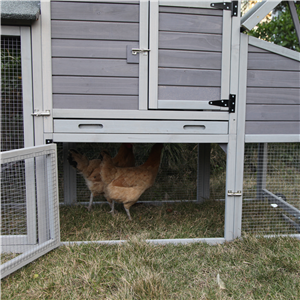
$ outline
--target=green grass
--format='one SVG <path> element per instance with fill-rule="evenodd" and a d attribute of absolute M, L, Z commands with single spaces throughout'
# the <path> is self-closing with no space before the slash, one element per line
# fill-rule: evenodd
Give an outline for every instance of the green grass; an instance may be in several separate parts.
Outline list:
<path fill-rule="evenodd" d="M 159 206 L 139 204 L 134 205 L 130 210 L 133 220 L 129 221 L 122 204 L 116 205 L 118 212 L 114 217 L 108 213 L 110 209 L 109 205 L 95 205 L 92 211 L 88 212 L 85 206 L 60 207 L 61 241 L 81 241 L 112 240 L 127 239 L 137 235 L 141 235 L 146 239 L 155 239 L 186 238 L 209 237 L 224 237 L 224 217 L 225 203 L 218 201 L 207 201 L 201 204 L 189 203 L 166 204 Z"/>
<path fill-rule="evenodd" d="M 243 239 L 220 245 L 212 246 L 201 243 L 182 245 L 156 245 L 145 243 L 139 234 L 131 238 L 127 243 L 119 245 L 100 245 L 95 244 L 75 246 L 64 246 L 56 249 L 32 263 L 3 279 L 1 283 L 2 293 L 2 299 L 132 299 L 263 299 L 300 299 L 300 240 L 289 238 L 276 238 L 270 239 L 248 236 Z M 220 287 L 216 280 L 218 273 L 226 288 Z"/>

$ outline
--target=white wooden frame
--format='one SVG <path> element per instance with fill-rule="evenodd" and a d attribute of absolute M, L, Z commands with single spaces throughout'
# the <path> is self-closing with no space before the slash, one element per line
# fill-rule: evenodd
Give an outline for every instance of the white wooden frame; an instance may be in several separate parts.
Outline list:
<path fill-rule="evenodd" d="M 245 14 L 241 20 L 241 25 L 245 28 L 249 30 L 253 29 L 267 14 L 281 2 L 281 0 L 269 0 L 265 1 L 259 2 L 246 14 Z"/>
<path fill-rule="evenodd" d="M 210 103 L 204 101 L 184 100 L 158 100 L 158 49 L 159 19 L 159 5 L 187 7 L 209 8 L 212 9 L 210 5 L 211 2 L 179 1 L 155 0 L 150 2 L 150 36 L 149 38 L 150 42 L 149 71 L 149 109 L 166 109 L 203 110 L 209 110 L 209 116 L 214 111 L 224 111 L 228 112 L 228 108 L 208 105 Z M 223 10 L 222 43 L 222 54 L 221 77 L 221 99 L 229 99 L 230 56 L 231 25 L 231 11 Z M 220 100 L 219 98 L 214 100 Z M 206 111 L 206 116 L 208 115 Z"/>
<path fill-rule="evenodd" d="M 34 128 L 33 119 L 31 115 L 33 103 L 32 78 L 32 71 L 31 66 L 32 62 L 31 55 L 31 37 L 30 28 L 20 26 L 16 27 L 12 26 L 1 26 L 1 36 L 19 36 L 21 43 L 21 59 L 22 81 L 23 118 L 24 138 L 24 147 L 30 147 L 34 145 L 34 137 L 33 130 Z M 26 199 L 27 235 L 12 239 L 15 244 L 24 243 L 33 244 L 36 240 L 36 232 L 35 228 L 36 217 L 35 194 L 33 194 L 29 188 L 26 188 Z M 32 160 L 27 160 L 25 164 L 25 175 L 26 185 L 27 187 L 29 182 L 33 182 L 34 178 L 34 165 Z M 4 239 L 9 239 L 8 237 Z"/>
<path fill-rule="evenodd" d="M 32 147 L 3 152 L 1 154 L 1 163 L 8 161 L 18 161 L 26 158 L 30 160 L 35 158 L 45 157 L 45 164 L 37 166 L 44 169 L 43 174 L 44 176 L 47 169 L 51 171 L 54 164 L 55 170 L 51 177 L 44 182 L 52 186 L 49 188 L 44 186 L 48 191 L 48 201 L 43 215 L 39 217 L 49 221 L 49 226 L 47 226 L 47 232 L 44 232 L 45 237 L 39 235 L 39 240 L 35 239 L 34 243 L 30 244 L 28 242 L 22 235 L 20 240 L 17 236 L 8 237 L 1 235 L 1 252 L 24 253 L 1 265 L 0 269 L 2 278 L 6 276 L 60 245 L 60 231 L 58 207 L 59 207 L 58 196 L 57 156 L 55 144 Z M 42 205 L 43 199 L 38 196 L 37 201 L 38 206 Z M 10 243 L 16 238 L 18 243 Z M 35 229 L 36 231 L 36 224 L 34 224 Z M 39 227 L 39 231 L 43 228 Z"/>

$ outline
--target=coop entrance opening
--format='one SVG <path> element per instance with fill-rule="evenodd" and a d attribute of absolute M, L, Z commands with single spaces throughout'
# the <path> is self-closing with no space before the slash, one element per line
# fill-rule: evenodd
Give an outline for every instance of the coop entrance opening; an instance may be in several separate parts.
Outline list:
<path fill-rule="evenodd" d="M 105 149 L 110 153 L 112 157 L 116 156 L 122 144 L 106 144 L 84 143 L 65 144 L 59 143 L 58 147 L 60 199 L 61 241 L 78 241 L 123 240 L 127 239 L 134 235 L 138 235 L 145 239 L 164 239 L 207 238 L 224 237 L 224 229 L 226 165 L 226 152 L 217 144 L 164 144 L 160 166 L 154 184 L 141 195 L 137 203 L 129 209 L 133 220 L 129 221 L 122 203 L 115 203 L 117 213 L 113 216 L 108 213 L 111 209 L 103 195 L 98 195 L 93 198 L 93 204 L 90 212 L 88 209 L 91 192 L 83 175 L 68 164 L 67 157 L 71 149 L 76 149 L 78 153 L 84 154 L 89 160 L 98 159 L 98 155 Z M 133 144 L 135 162 L 135 166 L 140 166 L 146 161 L 153 144 Z"/>

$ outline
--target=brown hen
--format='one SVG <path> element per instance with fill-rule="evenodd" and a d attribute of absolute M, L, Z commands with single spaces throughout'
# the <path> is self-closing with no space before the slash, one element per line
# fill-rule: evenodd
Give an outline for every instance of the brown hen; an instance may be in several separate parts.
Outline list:
<path fill-rule="evenodd" d="M 101 159 L 96 159 L 90 160 L 83 154 L 81 154 L 77 151 L 72 148 L 69 152 L 68 160 L 70 164 L 80 172 L 84 178 L 88 188 L 91 193 L 90 198 L 89 205 L 87 209 L 90 211 L 92 207 L 93 199 L 96 196 L 104 193 L 103 189 L 104 185 L 101 179 L 100 174 L 100 169 Z M 132 147 L 132 144 L 126 143 L 128 144 L 123 143 L 121 146 L 116 156 L 112 158 L 112 162 L 115 166 L 122 167 L 133 167 L 135 164 L 135 160 Z"/>
<path fill-rule="evenodd" d="M 126 212 L 130 220 L 132 220 L 129 210 L 132 205 L 135 204 L 144 191 L 153 185 L 159 169 L 163 144 L 155 144 L 152 148 L 149 156 L 147 160 L 144 164 L 137 167 L 128 167 L 122 168 L 114 166 L 113 160 L 105 150 L 101 152 L 102 159 L 100 171 L 101 179 L 104 184 L 104 195 L 111 207 L 111 214 L 115 213 L 114 205 L 115 201 L 123 203 Z"/>

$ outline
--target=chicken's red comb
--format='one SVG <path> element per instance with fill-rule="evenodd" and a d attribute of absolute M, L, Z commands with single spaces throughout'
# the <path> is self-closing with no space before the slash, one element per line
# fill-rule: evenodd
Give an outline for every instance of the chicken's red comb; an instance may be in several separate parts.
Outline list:
<path fill-rule="evenodd" d="M 125 143 L 125 146 L 130 149 L 131 147 L 132 149 L 132 144 L 130 143 Z"/>

